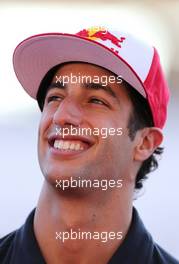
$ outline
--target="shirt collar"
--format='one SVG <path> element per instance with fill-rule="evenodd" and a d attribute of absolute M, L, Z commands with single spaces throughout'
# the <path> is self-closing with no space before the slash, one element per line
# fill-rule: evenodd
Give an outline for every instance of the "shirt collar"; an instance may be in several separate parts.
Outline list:
<path fill-rule="evenodd" d="M 45 264 L 45 262 L 43 258 L 35 236 L 33 225 L 35 210 L 35 208 L 30 214 L 27 219 L 25 223 L 21 228 L 17 230 L 17 235 L 16 233 L 14 244 L 15 245 L 14 256 L 11 258 L 13 259 L 15 264 L 23 263 L 30 264 Z"/>
<path fill-rule="evenodd" d="M 145 228 L 135 208 L 133 208 L 133 212 L 132 221 L 128 232 L 124 240 L 120 246 L 114 254 L 108 264 L 127 263 L 134 263 L 135 260 L 139 264 L 145 263 L 146 259 L 150 259 L 152 248 L 153 243 L 152 239 L 150 235 Z M 34 234 L 33 224 L 35 209 L 30 213 L 25 223 L 21 228 L 17 230 L 15 237 L 14 244 L 14 249 L 12 258 L 15 264 L 24 263 L 29 264 L 33 263 L 34 264 L 45 264 L 45 260 L 44 260 Z M 140 257 L 138 256 L 140 252 Z"/>
<path fill-rule="evenodd" d="M 145 264 L 150 263 L 150 259 L 152 255 L 153 243 L 152 237 L 151 236 L 146 229 L 142 222 L 136 209 L 134 208 L 133 207 L 133 212 L 132 221 L 128 232 L 123 242 L 112 257 L 110 261 L 109 260 L 109 264 L 126 263 L 135 263 L 133 262 L 140 264 L 147 263 Z"/>

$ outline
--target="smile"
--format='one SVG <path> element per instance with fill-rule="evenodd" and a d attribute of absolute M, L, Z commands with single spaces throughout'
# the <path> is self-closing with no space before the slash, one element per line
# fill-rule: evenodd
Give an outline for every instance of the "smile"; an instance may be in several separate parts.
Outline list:
<path fill-rule="evenodd" d="M 84 152 L 85 151 L 86 151 L 95 144 L 95 143 L 94 139 L 89 138 L 80 136 L 68 136 L 64 137 L 64 138 L 58 135 L 53 135 L 50 135 L 48 139 L 48 145 L 49 143 L 51 153 L 56 156 L 71 156 L 79 154 Z"/>
<path fill-rule="evenodd" d="M 66 150 L 66 151 L 70 150 L 74 151 L 83 150 L 85 149 L 84 144 L 83 142 L 74 140 L 75 141 L 71 140 L 55 140 L 54 143 L 54 147 L 55 149 Z"/>

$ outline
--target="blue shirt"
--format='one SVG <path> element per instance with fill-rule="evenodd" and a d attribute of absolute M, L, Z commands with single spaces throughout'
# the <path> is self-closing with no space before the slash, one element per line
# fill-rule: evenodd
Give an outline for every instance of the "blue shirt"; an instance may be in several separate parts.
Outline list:
<path fill-rule="evenodd" d="M 171 256 L 159 246 L 154 242 L 151 236 L 144 226 L 135 208 L 133 208 L 133 212 L 132 221 L 128 232 L 123 242 L 112 257 L 108 264 L 179 264 L 179 262 Z M 45 260 L 44 260 L 37 242 L 35 236 L 33 228 L 33 224 L 35 209 L 30 213 L 25 223 L 22 227 L 0 239 L 0 264 L 45 264 Z"/>

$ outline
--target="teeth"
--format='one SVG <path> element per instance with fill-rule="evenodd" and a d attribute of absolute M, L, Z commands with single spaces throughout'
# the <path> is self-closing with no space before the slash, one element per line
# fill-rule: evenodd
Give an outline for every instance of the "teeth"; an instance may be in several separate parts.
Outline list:
<path fill-rule="evenodd" d="M 83 146 L 80 145 L 80 143 L 76 143 L 68 141 L 60 140 L 55 140 L 54 143 L 54 148 L 58 149 L 69 150 L 75 150 L 73 151 L 77 150 L 75 151 L 79 150 L 83 150 L 84 149 Z"/>
<path fill-rule="evenodd" d="M 64 150 L 70 149 L 69 148 L 70 145 L 68 141 L 65 141 L 62 147 L 63 147 Z"/>
<path fill-rule="evenodd" d="M 58 148 L 59 142 L 60 141 L 55 140 L 54 144 L 54 148 Z"/>
<path fill-rule="evenodd" d="M 75 144 L 73 142 L 70 146 L 70 150 L 76 149 L 75 148 Z"/>
<path fill-rule="evenodd" d="M 80 144 L 76 144 L 75 149 L 75 150 L 79 150 L 80 148 Z"/>

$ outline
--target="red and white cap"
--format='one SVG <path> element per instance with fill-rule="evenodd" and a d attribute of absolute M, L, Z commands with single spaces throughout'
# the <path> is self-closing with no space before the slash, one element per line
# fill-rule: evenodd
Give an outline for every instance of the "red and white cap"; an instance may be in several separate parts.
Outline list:
<path fill-rule="evenodd" d="M 160 63 L 159 56 L 155 48 L 145 43 L 131 35 L 124 33 L 110 30 L 100 27 L 92 27 L 92 28 L 82 30 L 76 34 L 60 33 L 49 33 L 37 35 L 28 38 L 21 42 L 16 48 L 14 52 L 13 59 L 14 70 L 19 81 L 23 87 L 31 97 L 36 98 L 39 86 L 46 73 L 53 67 L 61 63 L 73 61 L 86 62 L 94 64 L 103 67 L 120 76 L 137 90 L 141 95 L 147 99 L 152 113 L 155 127 L 163 128 L 167 114 L 167 107 L 169 96 L 169 90 Z"/>

